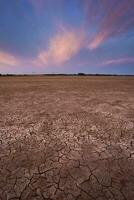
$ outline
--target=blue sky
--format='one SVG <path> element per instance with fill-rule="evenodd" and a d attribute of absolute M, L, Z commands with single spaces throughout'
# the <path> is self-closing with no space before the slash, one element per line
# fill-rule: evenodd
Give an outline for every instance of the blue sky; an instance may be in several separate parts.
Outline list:
<path fill-rule="evenodd" d="M 71 0 L 0 0 L 0 73 L 76 73 L 80 72 L 91 73 L 101 73 L 134 74 L 134 0 Z"/>

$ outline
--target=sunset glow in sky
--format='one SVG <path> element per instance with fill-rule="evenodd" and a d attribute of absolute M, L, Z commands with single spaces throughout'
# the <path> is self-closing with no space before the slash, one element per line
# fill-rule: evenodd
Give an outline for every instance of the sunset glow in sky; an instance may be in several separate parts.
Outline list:
<path fill-rule="evenodd" d="M 0 0 L 0 73 L 18 73 L 22 74 L 27 73 L 76 73 L 80 72 L 91 73 L 104 73 L 127 74 L 134 74 L 134 0 Z"/>

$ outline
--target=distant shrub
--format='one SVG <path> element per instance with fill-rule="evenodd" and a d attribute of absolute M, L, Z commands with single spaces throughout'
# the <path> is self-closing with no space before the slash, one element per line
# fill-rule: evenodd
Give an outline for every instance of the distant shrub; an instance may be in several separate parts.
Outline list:
<path fill-rule="evenodd" d="M 85 76 L 87 74 L 83 73 L 78 73 L 78 76 Z"/>

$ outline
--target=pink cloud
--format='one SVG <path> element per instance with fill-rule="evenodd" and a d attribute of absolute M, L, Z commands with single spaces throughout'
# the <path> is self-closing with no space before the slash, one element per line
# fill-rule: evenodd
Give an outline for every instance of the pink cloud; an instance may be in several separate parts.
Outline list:
<path fill-rule="evenodd" d="M 0 55 L 0 65 L 4 66 L 2 65 L 14 66 L 20 64 L 20 60 L 16 57 L 8 53 L 2 52 L 1 50 Z"/>
<path fill-rule="evenodd" d="M 89 22 L 92 20 L 93 22 L 97 24 L 97 29 L 99 30 L 95 33 L 88 46 L 90 49 L 94 49 L 101 45 L 101 44 L 107 40 L 111 37 L 120 36 L 120 34 L 122 34 L 128 31 L 134 27 L 134 14 L 133 10 L 134 6 L 134 1 L 132 0 L 121 0 L 123 1 L 115 0 L 110 1 L 104 0 L 102 0 L 100 4 L 94 8 L 93 0 L 88 1 L 86 0 L 85 0 L 87 9 L 87 14 Z M 100 21 L 96 21 L 96 17 L 98 16 L 97 20 L 101 20 Z"/>
<path fill-rule="evenodd" d="M 54 64 L 58 65 L 62 64 L 71 59 L 74 55 L 78 53 L 81 48 L 83 47 L 84 43 L 84 36 L 83 32 L 79 32 L 72 30 L 73 31 L 68 31 L 64 29 L 61 30 L 61 31 L 52 38 L 51 39 L 49 43 L 49 46 L 47 51 L 44 51 L 44 50 L 40 52 L 36 60 L 34 61 L 36 65 L 43 65 Z"/>
<path fill-rule="evenodd" d="M 20 66 L 25 65 L 42 67 L 43 66 L 53 65 L 57 65 L 59 66 L 70 60 L 70 59 L 80 51 L 80 49 L 84 47 L 85 36 L 83 32 L 84 31 L 76 30 L 67 30 L 65 27 L 61 26 L 60 27 L 58 33 L 53 36 L 50 40 L 48 45 L 48 49 L 46 50 L 42 50 L 38 53 L 36 57 L 32 59 L 21 59 L 15 56 L 8 53 L 2 52 L 0 52 L 0 65 L 5 66 Z"/>
<path fill-rule="evenodd" d="M 116 65 L 117 63 L 117 65 L 122 64 L 129 64 L 134 63 L 134 57 L 126 57 L 124 58 L 119 58 L 107 60 L 101 63 L 102 66 L 112 65 Z"/>

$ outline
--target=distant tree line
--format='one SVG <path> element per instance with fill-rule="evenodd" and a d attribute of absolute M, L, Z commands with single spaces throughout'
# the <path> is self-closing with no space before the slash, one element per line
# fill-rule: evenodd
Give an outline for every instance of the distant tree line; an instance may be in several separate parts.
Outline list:
<path fill-rule="evenodd" d="M 97 74 L 99 73 L 94 74 L 90 74 L 79 72 L 81 73 L 73 74 L 66 74 L 62 73 L 52 74 L 0 74 L 0 76 L 5 76 L 3 77 L 8 76 L 134 76 L 134 75 L 126 75 L 112 74 Z"/>

